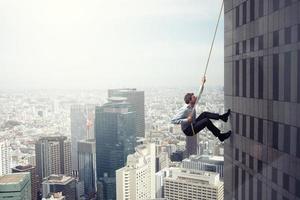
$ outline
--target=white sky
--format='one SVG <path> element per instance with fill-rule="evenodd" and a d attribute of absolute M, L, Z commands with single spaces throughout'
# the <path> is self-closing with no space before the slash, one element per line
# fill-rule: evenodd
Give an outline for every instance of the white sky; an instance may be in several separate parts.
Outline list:
<path fill-rule="evenodd" d="M 203 71 L 221 3 L 221 0 L 89 0 L 82 1 L 65 0 L 0 0 L 0 89 L 58 89 L 102 89 L 114 87 L 139 87 L 166 86 L 170 87 L 187 86 L 194 86 L 198 84 Z M 217 39 L 207 77 L 207 84 L 214 85 L 223 85 L 223 49 L 223 20 L 218 33 Z"/>

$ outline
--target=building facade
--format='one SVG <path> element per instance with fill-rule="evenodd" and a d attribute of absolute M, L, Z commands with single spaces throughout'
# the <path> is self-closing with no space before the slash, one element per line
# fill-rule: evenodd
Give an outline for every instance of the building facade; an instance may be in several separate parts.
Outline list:
<path fill-rule="evenodd" d="M 225 0 L 225 66 L 224 70 L 225 74 L 224 92 L 225 96 L 225 107 L 232 109 L 231 126 L 233 133 L 229 141 L 225 141 L 224 166 L 225 200 L 240 199 L 274 200 L 279 199 L 300 199 L 300 175 L 299 171 L 300 163 L 300 34 L 300 17 L 299 12 L 300 2 L 295 0 Z"/>
<path fill-rule="evenodd" d="M 0 175 L 4 175 L 10 173 L 11 171 L 11 161 L 12 159 L 11 155 L 9 142 L 6 140 L 2 141 L 0 141 Z"/>

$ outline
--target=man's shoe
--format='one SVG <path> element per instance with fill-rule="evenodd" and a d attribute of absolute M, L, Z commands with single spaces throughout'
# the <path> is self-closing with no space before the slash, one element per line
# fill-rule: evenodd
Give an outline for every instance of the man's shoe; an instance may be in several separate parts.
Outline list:
<path fill-rule="evenodd" d="M 228 120 L 228 118 L 230 114 L 231 110 L 229 108 L 228 111 L 222 115 L 220 115 L 220 119 L 225 122 L 229 121 Z"/>
<path fill-rule="evenodd" d="M 227 132 L 222 134 L 221 133 L 218 137 L 218 139 L 222 142 L 228 138 L 229 138 L 232 132 L 230 131 Z"/>

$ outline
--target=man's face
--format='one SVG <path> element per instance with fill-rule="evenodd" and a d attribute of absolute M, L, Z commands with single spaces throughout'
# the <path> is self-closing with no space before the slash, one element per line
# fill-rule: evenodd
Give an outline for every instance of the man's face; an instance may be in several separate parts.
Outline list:
<path fill-rule="evenodd" d="M 198 99 L 193 95 L 192 94 L 191 102 L 189 103 L 194 104 L 196 103 L 196 99 Z"/>

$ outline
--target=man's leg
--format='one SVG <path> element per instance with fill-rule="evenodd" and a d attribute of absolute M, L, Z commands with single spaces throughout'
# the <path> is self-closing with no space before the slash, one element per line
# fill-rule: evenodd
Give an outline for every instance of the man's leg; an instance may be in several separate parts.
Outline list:
<path fill-rule="evenodd" d="M 206 127 L 214 134 L 214 136 L 218 137 L 220 134 L 220 130 L 209 120 L 211 119 L 205 118 L 197 121 L 195 121 L 197 122 L 193 125 L 195 133 L 198 133 L 199 132 Z"/>
<path fill-rule="evenodd" d="M 206 112 L 201 113 L 197 118 L 196 121 L 199 121 L 206 118 L 211 119 L 218 120 L 220 119 L 220 115 L 216 113 Z"/>

